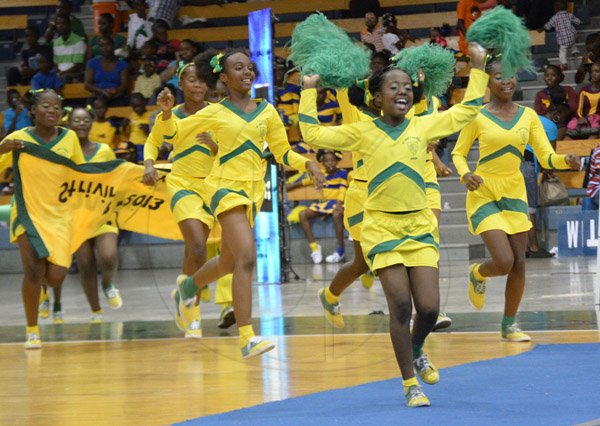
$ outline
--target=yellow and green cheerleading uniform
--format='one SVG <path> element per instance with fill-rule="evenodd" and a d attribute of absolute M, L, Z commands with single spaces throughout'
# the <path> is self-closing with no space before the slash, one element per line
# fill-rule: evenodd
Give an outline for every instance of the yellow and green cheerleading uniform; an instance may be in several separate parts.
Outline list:
<path fill-rule="evenodd" d="M 357 151 L 362 154 L 367 176 L 367 197 L 361 235 L 361 246 L 370 269 L 374 271 L 397 264 L 402 264 L 407 267 L 427 266 L 437 268 L 439 257 L 439 234 L 436 218 L 428 205 L 424 177 L 428 142 L 451 134 L 459 130 L 475 118 L 482 104 L 488 77 L 483 71 L 473 69 L 463 102 L 442 113 L 404 120 L 397 126 L 393 127 L 383 122 L 381 118 L 333 127 L 321 127 L 316 119 L 316 88 L 302 91 L 300 106 L 300 125 L 303 136 L 309 144 L 328 149 Z"/>
<path fill-rule="evenodd" d="M 528 231 L 532 225 L 529 219 L 526 189 L 520 167 L 526 145 L 531 144 L 537 158 L 543 168 L 565 169 L 569 168 L 564 155 L 559 155 L 554 152 L 536 112 L 530 108 L 519 106 L 518 112 L 510 122 L 504 122 L 484 108 L 473 122 L 462 130 L 452 154 L 453 160 L 462 181 L 465 174 L 470 172 L 467 162 L 468 151 L 475 140 L 479 141 L 480 158 L 474 173 L 482 177 L 483 183 L 478 189 L 467 193 L 466 206 L 470 232 L 477 235 L 490 230 L 501 230 L 510 235 Z"/>
<path fill-rule="evenodd" d="M 183 105 L 178 105 L 172 109 L 172 114 L 166 126 L 156 125 L 160 123 L 166 123 L 162 119 L 162 112 L 158 115 L 154 126 L 144 146 L 144 162 L 148 159 L 156 160 L 163 141 L 173 144 L 173 151 L 170 156 L 172 163 L 171 172 L 166 176 L 167 193 L 171 209 L 177 223 L 189 219 L 199 220 L 211 228 L 207 243 L 207 260 L 220 254 L 221 230 L 203 199 L 201 194 L 205 179 L 212 167 L 215 158 L 209 148 L 196 142 L 195 136 L 199 133 L 192 127 L 187 127 L 187 133 L 182 133 L 177 137 L 172 133 L 162 133 L 162 129 L 174 127 L 172 123 L 188 118 L 183 111 Z M 215 304 L 230 304 L 232 300 L 232 274 L 220 278 L 217 282 L 215 297 Z"/>
<path fill-rule="evenodd" d="M 91 163 L 104 162 L 114 160 L 116 160 L 116 156 L 114 152 L 110 146 L 103 143 L 96 143 L 96 147 L 94 151 L 88 156 L 84 154 L 84 158 L 86 163 Z M 111 233 L 118 234 L 119 232 L 118 228 L 110 223 L 105 223 L 107 224 L 102 225 L 98 230 L 91 238 L 94 238 L 100 235 L 107 233 Z"/>
<path fill-rule="evenodd" d="M 71 160 L 77 164 L 81 164 L 85 162 L 84 156 L 79 143 L 77 135 L 72 131 L 62 127 L 58 127 L 58 136 L 53 140 L 48 143 L 41 141 L 33 132 L 33 127 L 28 127 L 9 134 L 5 139 L 12 139 L 30 143 L 41 146 Z M 19 236 L 26 232 L 22 224 L 17 210 L 17 206 L 14 200 L 11 206 L 10 227 L 10 241 L 15 244 Z M 0 164 L 4 168 L 12 166 L 13 152 L 0 155 Z M 44 185 L 44 182 L 39 182 L 40 185 Z M 23 188 L 24 192 L 28 189 Z"/>
<path fill-rule="evenodd" d="M 353 171 L 352 180 L 349 185 L 346 195 L 344 207 L 344 225 L 353 241 L 361 241 L 361 230 L 364 214 L 364 205 L 367 199 L 367 180 L 366 171 L 362 164 L 364 163 L 361 152 L 352 152 Z M 337 98 L 342 115 L 344 124 L 349 124 L 361 121 L 371 121 L 378 118 L 367 111 L 361 111 L 355 106 L 350 103 L 348 95 L 347 89 L 342 89 L 337 91 Z"/>
<path fill-rule="evenodd" d="M 441 210 L 441 196 L 439 184 L 437 178 L 437 174 L 432 160 L 434 155 L 428 150 L 426 160 L 426 164 L 424 177 L 428 202 L 428 206 L 432 209 Z M 410 119 L 414 116 L 423 116 L 437 113 L 441 104 L 440 100 L 436 97 L 432 97 L 428 99 L 424 97 L 419 103 L 414 105 L 405 117 Z"/>
<path fill-rule="evenodd" d="M 182 104 L 173 108 L 171 118 L 164 122 L 162 118 L 162 112 L 158 114 L 155 124 L 144 146 L 144 161 L 150 159 L 154 160 L 158 159 L 159 150 L 164 141 L 173 144 L 173 151 L 171 155 L 172 163 L 171 171 L 166 178 L 167 192 L 171 209 L 177 223 L 189 219 L 196 219 L 206 224 L 209 228 L 213 227 L 214 219 L 209 209 L 205 204 L 200 194 L 205 180 L 213 165 L 214 157 L 210 149 L 206 146 L 198 144 L 195 136 L 201 132 L 191 127 L 187 127 L 185 133 L 179 133 L 176 138 L 173 132 L 163 132 L 163 129 L 174 129 L 174 123 L 186 118 L 182 110 Z"/>
<path fill-rule="evenodd" d="M 183 120 L 156 121 L 155 127 L 159 127 L 162 134 L 170 135 L 174 146 L 180 142 L 185 144 L 195 141 L 195 134 L 209 132 L 212 138 L 218 145 L 218 155 L 202 189 L 202 197 L 215 217 L 238 206 L 245 206 L 249 224 L 253 226 L 255 213 L 260 209 L 264 198 L 265 186 L 264 180 L 265 166 L 262 156 L 266 142 L 277 161 L 300 171 L 305 171 L 307 159 L 291 150 L 287 138 L 285 128 L 277 111 L 273 106 L 264 100 L 260 101 L 254 111 L 246 113 L 226 98 L 219 103 L 212 104 Z M 193 142 L 194 146 L 206 148 Z"/>

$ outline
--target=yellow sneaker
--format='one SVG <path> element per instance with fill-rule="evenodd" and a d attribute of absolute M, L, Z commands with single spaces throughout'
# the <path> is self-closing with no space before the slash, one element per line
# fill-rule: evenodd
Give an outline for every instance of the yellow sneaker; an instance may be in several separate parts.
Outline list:
<path fill-rule="evenodd" d="M 369 271 L 366 273 L 361 275 L 360 278 L 361 283 L 364 288 L 368 290 L 373 286 L 374 282 L 374 277 L 373 272 Z"/>
<path fill-rule="evenodd" d="M 469 266 L 469 275 L 468 294 L 469 300 L 471 304 L 474 308 L 478 310 L 482 310 L 485 304 L 485 294 L 487 283 L 487 279 L 480 281 L 475 278 L 474 273 L 474 269 L 479 265 L 475 263 Z"/>
<path fill-rule="evenodd" d="M 63 311 L 53 311 L 52 315 L 53 317 L 53 324 L 64 324 Z"/>
<path fill-rule="evenodd" d="M 39 306 L 39 317 L 43 319 L 45 319 L 49 317 L 50 311 L 50 305 L 49 296 L 46 290 L 45 290 L 43 286 L 42 289 L 40 293 Z"/>
<path fill-rule="evenodd" d="M 523 333 L 516 323 L 514 323 L 506 329 L 502 331 L 501 336 L 501 341 L 512 342 L 531 342 L 531 338 L 528 334 Z"/>
<path fill-rule="evenodd" d="M 275 348 L 274 343 L 257 336 L 253 336 L 248 342 L 245 346 L 241 348 L 242 358 L 246 359 L 258 356 L 270 351 Z"/>
<path fill-rule="evenodd" d="M 444 313 L 440 312 L 437 319 L 433 329 L 432 331 L 437 331 L 443 329 L 449 328 L 451 326 L 452 322 L 451 318 L 449 317 Z"/>
<path fill-rule="evenodd" d="M 176 288 L 171 291 L 171 296 L 175 304 L 176 325 L 180 331 L 185 331 L 187 327 L 182 318 L 179 311 L 179 294 L 177 289 Z"/>
<path fill-rule="evenodd" d="M 423 352 L 419 357 L 413 360 L 414 369 L 417 374 L 425 383 L 432 385 L 438 383 L 439 379 L 439 372 L 437 368 L 429 361 L 427 355 Z"/>
<path fill-rule="evenodd" d="M 196 296 L 186 300 L 182 296 L 182 287 L 183 282 L 187 276 L 185 275 L 179 275 L 177 278 L 177 285 L 179 296 L 179 302 L 178 306 L 180 315 L 185 325 L 187 325 L 196 319 L 195 308 L 196 310 Z"/>
<path fill-rule="evenodd" d="M 325 288 L 319 290 L 318 295 L 321 302 L 322 306 L 325 311 L 326 317 L 329 323 L 330 323 L 336 328 L 340 329 L 345 327 L 344 320 L 340 310 L 340 303 L 330 304 L 327 300 L 325 296 Z"/>
<path fill-rule="evenodd" d="M 113 309 L 117 309 L 121 308 L 123 303 L 120 294 L 119 290 L 112 286 L 109 287 L 103 290 L 105 296 L 109 304 Z"/>
<path fill-rule="evenodd" d="M 185 338 L 202 338 L 201 320 L 200 311 L 200 306 L 196 304 L 193 308 L 193 319 L 186 328 L 185 333 Z"/>
<path fill-rule="evenodd" d="M 430 406 L 430 401 L 424 393 L 419 385 L 410 386 L 405 392 L 406 405 L 411 408 L 415 407 L 419 407 Z"/>
<path fill-rule="evenodd" d="M 103 310 L 101 309 L 97 311 L 92 311 L 90 319 L 90 323 L 93 324 L 102 324 L 103 322 Z"/>
<path fill-rule="evenodd" d="M 211 294 L 211 290 L 209 285 L 206 286 L 200 290 L 200 300 L 205 303 L 210 303 L 212 295 Z"/>
<path fill-rule="evenodd" d="M 36 331 L 26 333 L 26 340 L 24 344 L 24 349 L 28 350 L 31 349 L 37 349 L 41 348 L 42 345 L 39 332 L 39 331 L 36 326 Z"/>

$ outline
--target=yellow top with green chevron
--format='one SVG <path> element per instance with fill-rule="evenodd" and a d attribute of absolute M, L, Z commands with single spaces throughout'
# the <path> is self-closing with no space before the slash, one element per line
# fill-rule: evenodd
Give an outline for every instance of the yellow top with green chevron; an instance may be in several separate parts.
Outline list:
<path fill-rule="evenodd" d="M 371 121 L 378 118 L 366 110 L 362 111 L 352 104 L 350 102 L 347 89 L 339 89 L 337 92 L 337 99 L 342 115 L 343 124 L 349 124 L 361 121 Z M 366 181 L 367 179 L 366 171 L 363 166 L 364 162 L 362 154 L 356 152 L 352 152 L 353 172 L 352 178 L 362 181 Z"/>
<path fill-rule="evenodd" d="M 439 139 L 458 131 L 475 118 L 481 107 L 488 77 L 483 71 L 473 70 L 463 102 L 439 114 L 405 119 L 396 127 L 384 123 L 381 118 L 333 127 L 319 127 L 316 117 L 316 89 L 307 89 L 302 92 L 300 106 L 300 127 L 305 140 L 310 144 L 323 148 L 342 150 L 358 151 L 363 155 L 368 181 L 368 197 L 365 208 L 387 212 L 402 212 L 420 210 L 427 207 L 427 200 L 425 192 L 425 183 L 423 178 L 428 141 Z"/>
<path fill-rule="evenodd" d="M 567 169 L 569 167 L 565 160 L 565 155 L 560 155 L 555 153 L 546 135 L 537 113 L 531 108 L 519 106 L 516 114 L 510 122 L 504 122 L 484 108 L 472 123 L 465 127 L 461 132 L 452 154 L 458 172 L 461 177 L 470 171 L 467 162 L 467 155 L 474 141 L 478 139 L 480 156 L 475 172 L 479 174 L 511 177 L 518 173 L 526 145 L 531 144 L 536 156 L 543 168 Z"/>
<path fill-rule="evenodd" d="M 182 120 L 157 120 L 155 124 L 163 134 L 170 136 L 174 146 L 184 146 L 188 149 L 206 149 L 207 146 L 196 144 L 195 135 L 207 131 L 218 146 L 218 154 L 210 174 L 218 177 L 236 181 L 260 181 L 264 179 L 263 151 L 266 143 L 277 161 L 300 171 L 305 171 L 307 159 L 299 154 L 292 151 L 288 142 L 285 128 L 276 109 L 264 100 L 260 101 L 254 111 L 247 114 L 228 99 L 225 99 L 219 103 L 209 105 L 195 114 Z M 180 149 L 180 154 L 185 151 Z"/>
<path fill-rule="evenodd" d="M 434 97 L 428 98 L 423 97 L 417 104 L 414 104 L 407 114 L 406 117 L 410 119 L 414 116 L 419 116 L 419 117 L 432 114 L 436 114 L 438 112 L 441 105 L 441 101 L 437 97 L 433 96 Z M 432 160 L 433 154 L 428 150 L 427 157 L 428 161 Z"/>
<path fill-rule="evenodd" d="M 84 159 L 85 157 L 86 162 L 91 163 L 103 162 L 107 161 L 116 160 L 116 156 L 114 152 L 110 146 L 102 143 L 96 143 L 95 149 L 89 156 L 84 154 Z"/>
<path fill-rule="evenodd" d="M 5 139 L 19 140 L 24 142 L 28 142 L 39 145 L 73 161 L 75 164 L 81 164 L 85 162 L 84 156 L 79 143 L 77 135 L 72 131 L 62 127 L 58 127 L 58 137 L 47 143 L 39 139 L 33 132 L 34 127 L 27 127 L 9 134 Z M 12 152 L 0 155 L 0 171 L 12 166 L 13 156 Z"/>
<path fill-rule="evenodd" d="M 148 138 L 144 146 L 144 162 L 148 159 L 156 160 L 161 146 L 165 142 L 173 144 L 173 151 L 170 156 L 173 163 L 171 173 L 181 176 L 200 178 L 205 178 L 212 168 L 214 157 L 210 149 L 206 146 L 198 144 L 195 138 L 198 133 L 202 133 L 191 127 L 187 127 L 186 132 L 174 137 L 175 122 L 188 118 L 182 110 L 182 105 L 178 105 L 172 109 L 172 114 L 169 120 L 163 121 L 162 116 L 162 112 L 158 114 L 154 125 Z"/>

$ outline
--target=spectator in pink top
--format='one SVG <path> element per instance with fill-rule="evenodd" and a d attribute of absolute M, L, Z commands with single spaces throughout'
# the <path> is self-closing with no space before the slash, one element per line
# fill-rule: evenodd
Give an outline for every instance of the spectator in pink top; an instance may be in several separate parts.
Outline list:
<path fill-rule="evenodd" d="M 361 32 L 361 42 L 369 47 L 374 51 L 377 52 L 384 50 L 384 47 L 382 39 L 385 31 L 382 25 L 378 21 L 378 17 L 375 12 L 370 11 L 365 14 L 365 24 L 366 28 Z"/>

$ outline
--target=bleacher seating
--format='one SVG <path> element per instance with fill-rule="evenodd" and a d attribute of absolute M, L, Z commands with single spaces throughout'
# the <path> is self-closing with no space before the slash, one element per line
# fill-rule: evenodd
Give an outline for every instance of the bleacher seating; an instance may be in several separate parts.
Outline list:
<path fill-rule="evenodd" d="M 574 154 L 584 158 L 589 156 L 592 150 L 600 144 L 600 139 L 588 139 L 584 140 L 567 140 L 557 141 L 556 146 L 556 152 L 559 154 Z M 571 188 L 582 188 L 585 175 L 585 171 L 555 171 L 555 173 L 568 189 Z"/>

